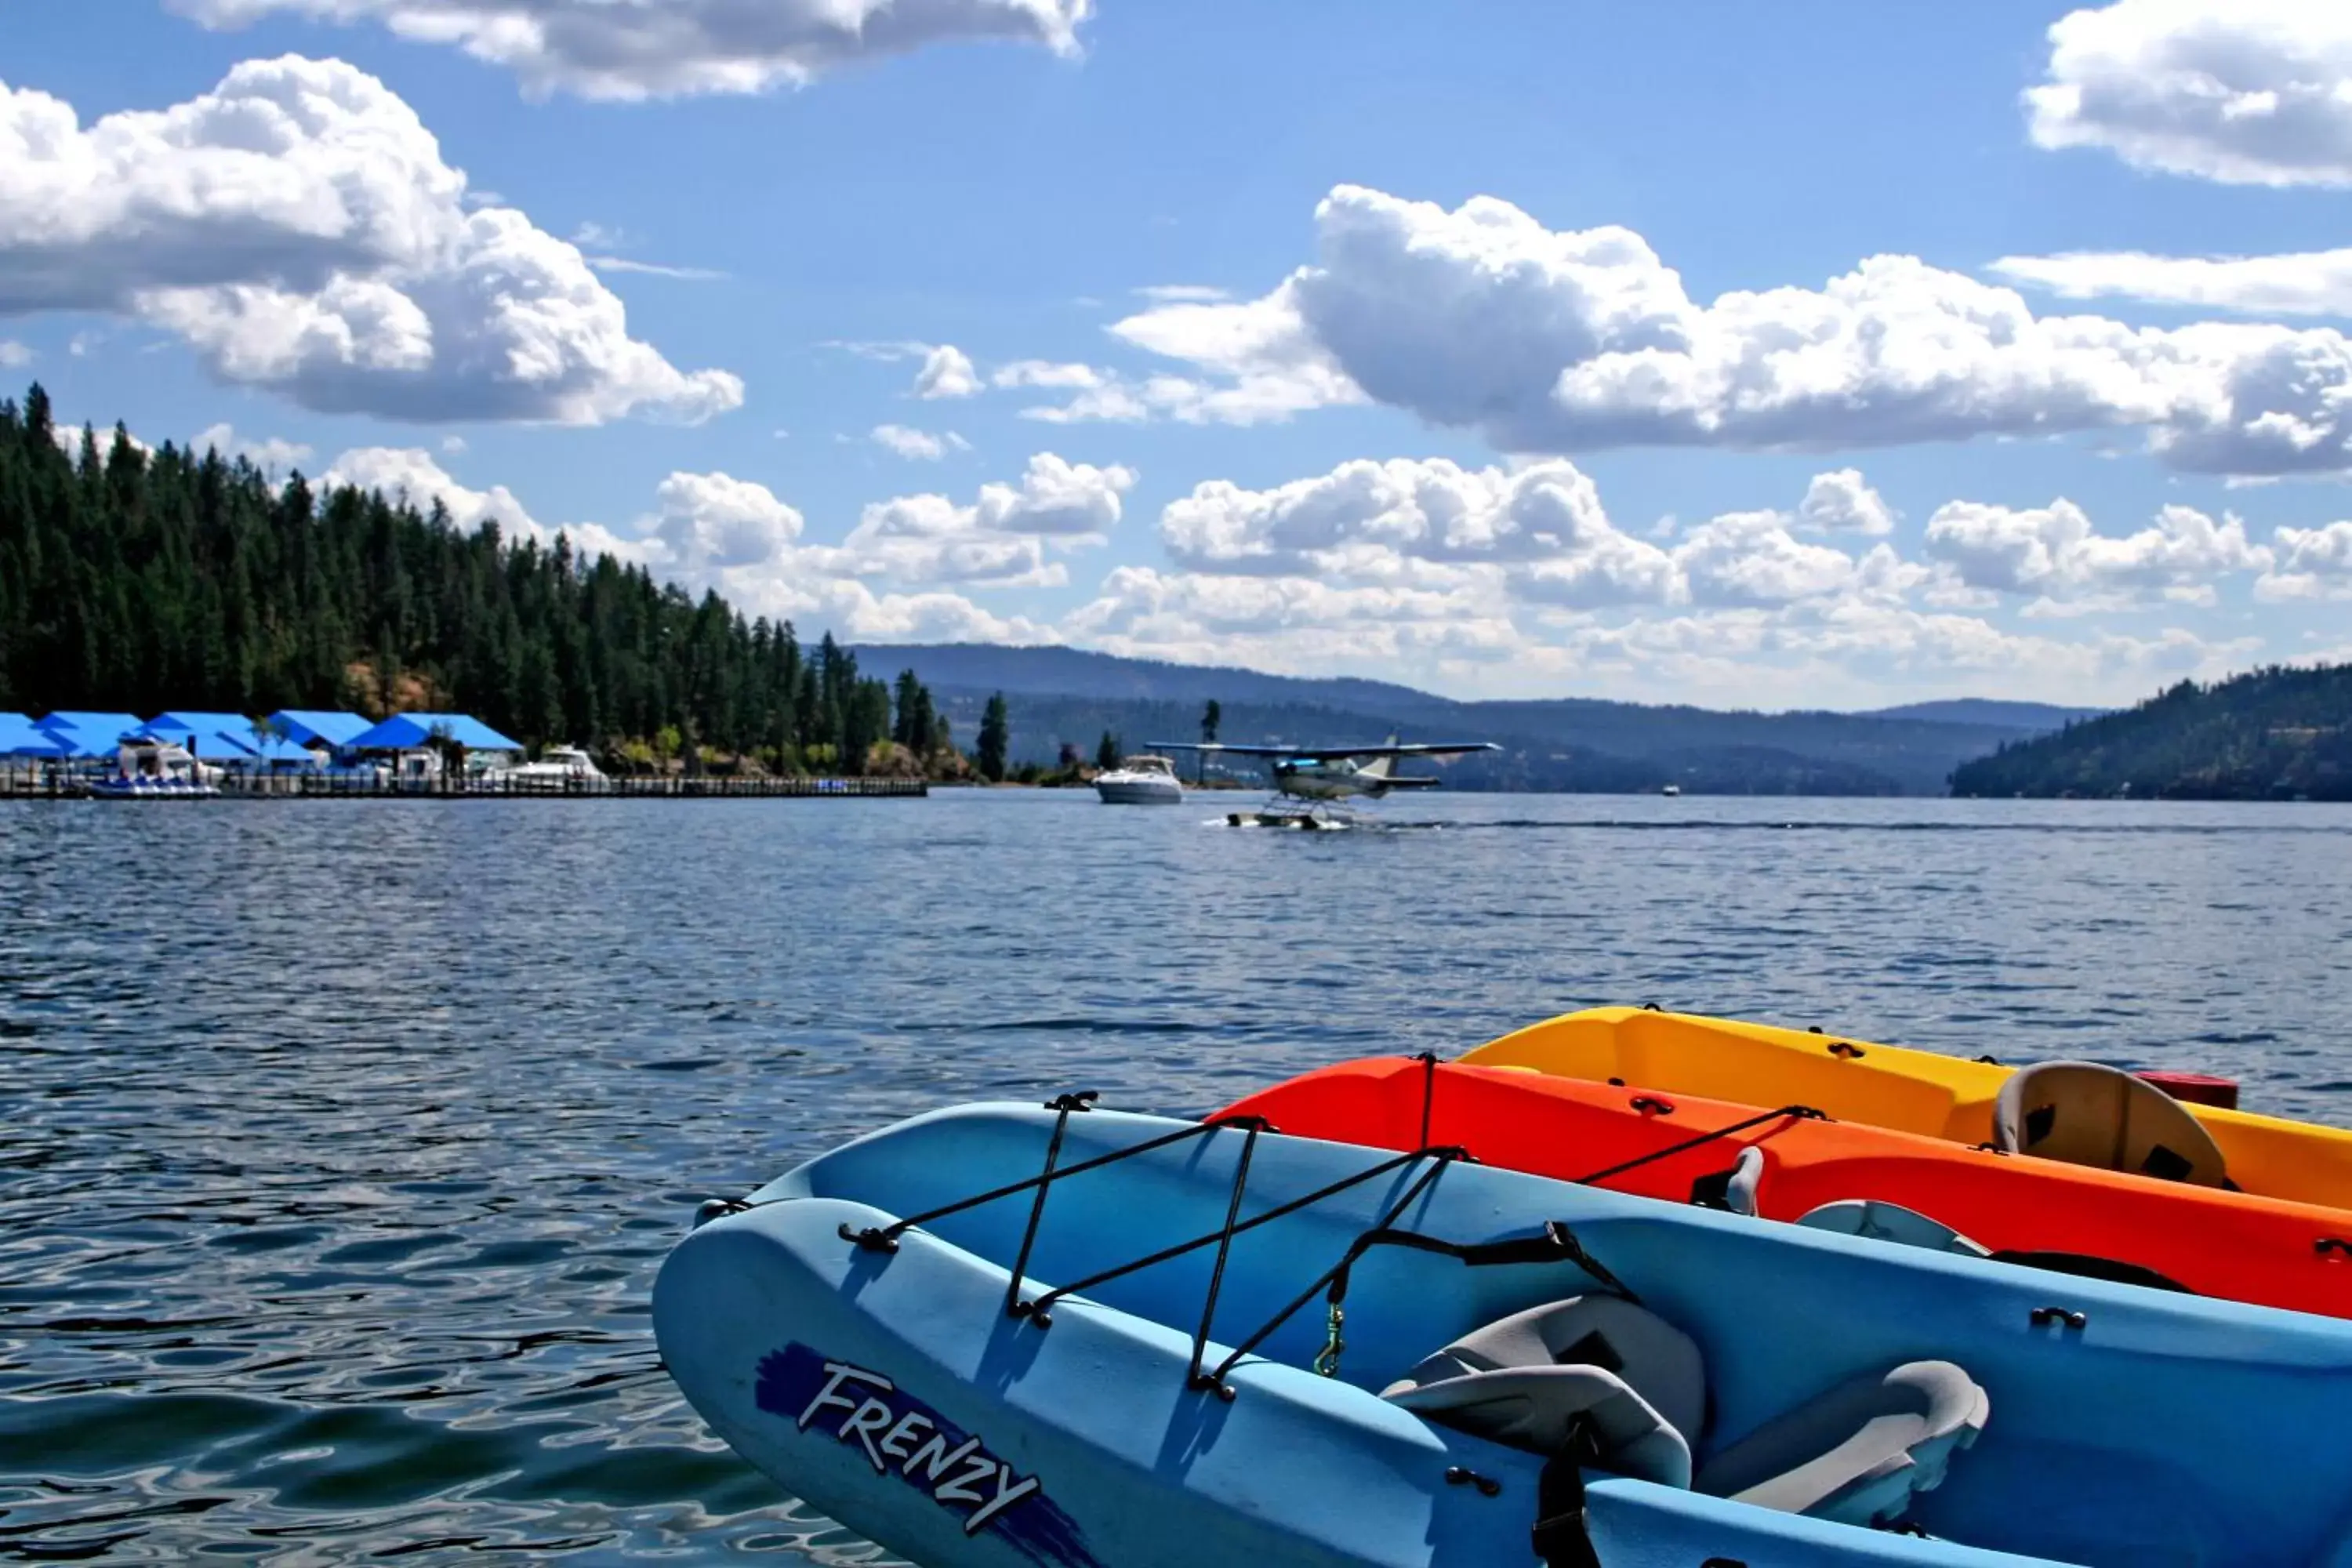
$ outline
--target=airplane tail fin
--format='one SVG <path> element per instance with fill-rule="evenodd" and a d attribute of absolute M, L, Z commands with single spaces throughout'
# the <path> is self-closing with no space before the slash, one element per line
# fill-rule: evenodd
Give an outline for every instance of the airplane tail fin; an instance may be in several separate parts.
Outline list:
<path fill-rule="evenodd" d="M 1377 758 L 1359 770 L 1359 777 L 1384 781 L 1393 778 L 1397 758 L 1385 755 Z M 1391 731 L 1383 744 L 1393 746 L 1398 742 L 1398 732 Z"/>

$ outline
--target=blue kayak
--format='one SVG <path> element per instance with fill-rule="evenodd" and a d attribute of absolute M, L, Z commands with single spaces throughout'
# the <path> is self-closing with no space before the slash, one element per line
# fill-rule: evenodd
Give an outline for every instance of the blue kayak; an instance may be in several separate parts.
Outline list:
<path fill-rule="evenodd" d="M 831 1151 L 741 1201 L 712 1205 L 660 1270 L 653 1318 L 667 1367 L 700 1415 L 745 1458 L 848 1527 L 924 1564 L 1549 1564 L 1551 1568 L 1747 1568 L 1838 1564 L 2352 1564 L 2352 1323 L 1966 1258 L 1486 1169 L 1433 1149 L 1403 1154 L 1084 1108 L 976 1105 L 918 1117 Z"/>

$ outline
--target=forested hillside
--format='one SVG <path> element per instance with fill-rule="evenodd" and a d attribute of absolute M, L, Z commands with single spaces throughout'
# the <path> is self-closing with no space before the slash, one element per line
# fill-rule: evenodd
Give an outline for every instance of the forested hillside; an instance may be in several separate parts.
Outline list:
<path fill-rule="evenodd" d="M 1955 771 L 1954 793 L 1981 795 L 2129 795 L 2211 799 L 2310 798 L 2352 800 L 2352 666 L 2264 668 L 2205 687 L 2187 680 L 2131 710 L 2074 724 L 2058 732 L 2010 746 Z"/>
<path fill-rule="evenodd" d="M 436 500 L 427 511 L 348 487 L 315 492 L 298 478 L 277 489 L 251 464 L 167 445 L 148 452 L 123 432 L 58 441 L 47 395 L 36 385 L 21 405 L 0 401 L 0 709 L 215 710 L 259 714 L 288 707 L 464 710 L 525 742 L 577 741 L 616 752 L 761 754 L 769 764 L 858 770 L 886 739 L 928 753 L 941 739 L 928 690 L 866 679 L 830 637 L 804 658 L 791 625 L 746 620 L 713 594 L 696 600 L 638 568 L 503 536 L 493 522 L 462 533 Z"/>

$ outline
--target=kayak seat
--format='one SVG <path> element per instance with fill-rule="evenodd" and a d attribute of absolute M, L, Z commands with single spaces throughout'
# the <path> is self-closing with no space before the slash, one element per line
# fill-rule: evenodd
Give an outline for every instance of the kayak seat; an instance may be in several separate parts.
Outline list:
<path fill-rule="evenodd" d="M 1382 1391 L 1382 1397 L 1443 1425 L 1503 1444 L 1549 1456 L 1565 1453 L 1581 1434 L 1596 1442 L 1595 1468 L 1686 1489 L 1692 1483 L 1691 1448 L 1706 1418 L 1705 1373 L 1698 1348 L 1686 1335 L 1646 1310 L 1616 1296 L 1591 1294 L 1525 1310 L 1473 1331 L 1424 1360 Z"/>
<path fill-rule="evenodd" d="M 1857 1378 L 1761 1426 L 1708 1459 L 1696 1477 L 1696 1490 L 1732 1500 L 1845 1523 L 1874 1525 L 1899 1520 L 1915 1494 L 1940 1485 L 1953 1450 L 1971 1446 L 1990 1414 L 1987 1394 L 1957 1365 L 1933 1361 L 1906 1363 L 1879 1376 Z"/>
<path fill-rule="evenodd" d="M 2091 1062 L 2054 1061 L 2021 1068 L 2002 1085 L 1994 1105 L 1995 1146 L 2001 1150 L 2090 1167 L 2218 1187 L 2226 1185 L 2225 1159 L 2209 1133 L 2185 1108 L 2157 1087 L 2118 1068 Z"/>
<path fill-rule="evenodd" d="M 1580 1439 L 1591 1442 L 1593 1468 L 1841 1522 L 1873 1523 L 1899 1518 L 1912 1495 L 1940 1483 L 1952 1449 L 1972 1443 L 1990 1409 L 1983 1389 L 1950 1363 L 1919 1362 L 1842 1384 L 1725 1448 L 1694 1473 L 1692 1454 L 1707 1415 L 1703 1361 L 1695 1342 L 1655 1314 L 1619 1297 L 1592 1294 L 1528 1309 L 1475 1331 L 1433 1354 L 1382 1391 L 1382 1397 L 1443 1426 L 1548 1457 L 1570 1452 Z"/>
<path fill-rule="evenodd" d="M 1848 1199 L 1822 1205 L 1799 1217 L 1796 1223 L 1805 1226 L 1979 1258 L 1990 1256 L 1990 1250 L 1938 1221 L 1902 1205 L 1875 1200 Z"/>

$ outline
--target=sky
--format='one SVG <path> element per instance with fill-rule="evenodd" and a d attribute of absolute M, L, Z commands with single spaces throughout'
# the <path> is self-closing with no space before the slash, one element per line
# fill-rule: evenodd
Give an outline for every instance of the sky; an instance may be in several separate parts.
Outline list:
<path fill-rule="evenodd" d="M 1087 0 L 0 0 L 0 385 L 45 384 L 61 418 L 243 454 L 268 469 L 442 500 L 456 520 L 616 555 L 814 637 L 1065 643 L 1139 657 L 1393 679 L 1461 697 L 1597 696 L 1723 706 L 1865 708 L 1958 694 L 2108 704 L 2258 664 L 2352 658 L 2352 5 L 2276 0 L 1881 6 L 1853 0 L 1657 5 Z"/>

